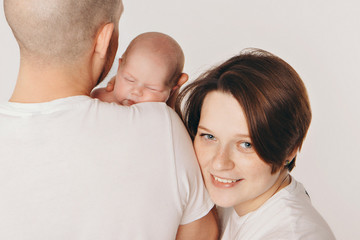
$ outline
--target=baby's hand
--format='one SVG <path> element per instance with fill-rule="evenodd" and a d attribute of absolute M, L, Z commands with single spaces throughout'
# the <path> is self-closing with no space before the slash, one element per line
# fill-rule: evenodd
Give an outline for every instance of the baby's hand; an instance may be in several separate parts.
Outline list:
<path fill-rule="evenodd" d="M 114 86 L 116 77 L 115 75 L 114 78 L 113 76 L 107 84 L 106 88 L 105 88 L 107 92 L 112 92 L 114 90 Z"/>

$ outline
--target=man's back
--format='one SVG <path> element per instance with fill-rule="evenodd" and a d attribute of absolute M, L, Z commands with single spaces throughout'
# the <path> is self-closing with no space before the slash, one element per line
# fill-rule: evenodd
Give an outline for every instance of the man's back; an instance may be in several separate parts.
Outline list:
<path fill-rule="evenodd" d="M 173 111 L 160 103 L 144 103 L 129 108 L 100 102 L 85 96 L 76 96 L 49 102 L 34 104 L 7 103 L 0 106 L 0 227 L 0 239 L 174 239 L 179 225 L 189 223 L 206 215 L 212 206 L 202 183 L 201 175 L 186 131 Z"/>

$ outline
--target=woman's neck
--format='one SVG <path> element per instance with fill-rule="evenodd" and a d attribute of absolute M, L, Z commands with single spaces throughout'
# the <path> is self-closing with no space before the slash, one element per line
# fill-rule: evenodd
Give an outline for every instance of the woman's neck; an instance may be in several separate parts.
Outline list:
<path fill-rule="evenodd" d="M 290 184 L 291 180 L 291 177 L 287 169 L 282 169 L 275 183 L 265 192 L 257 197 L 253 199 L 251 199 L 234 207 L 235 210 L 239 216 L 243 216 L 260 208 L 265 202 L 282 189 Z"/>

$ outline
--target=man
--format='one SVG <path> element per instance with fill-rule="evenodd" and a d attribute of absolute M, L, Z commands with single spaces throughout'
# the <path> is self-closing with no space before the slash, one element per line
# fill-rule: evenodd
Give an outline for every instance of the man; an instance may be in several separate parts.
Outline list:
<path fill-rule="evenodd" d="M 114 59 L 118 38 L 118 24 L 123 8 L 121 0 L 104 0 L 100 2 L 93 0 L 4 0 L 5 15 L 19 45 L 21 60 L 16 86 L 9 102 L 0 106 L 0 239 L 186 239 L 216 239 L 217 226 L 210 210 L 213 206 L 205 190 L 189 137 L 177 115 L 163 103 L 147 103 L 126 107 L 101 102 L 89 97 L 90 92 L 107 74 Z"/>

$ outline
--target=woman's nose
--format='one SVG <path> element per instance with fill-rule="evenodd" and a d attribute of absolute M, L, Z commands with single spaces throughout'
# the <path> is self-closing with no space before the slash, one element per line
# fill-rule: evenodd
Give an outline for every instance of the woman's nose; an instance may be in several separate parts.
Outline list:
<path fill-rule="evenodd" d="M 230 156 L 229 150 L 225 149 L 219 149 L 215 155 L 212 160 L 212 168 L 215 170 L 219 171 L 230 170 L 234 168 L 235 166 L 234 162 L 233 161 Z"/>

